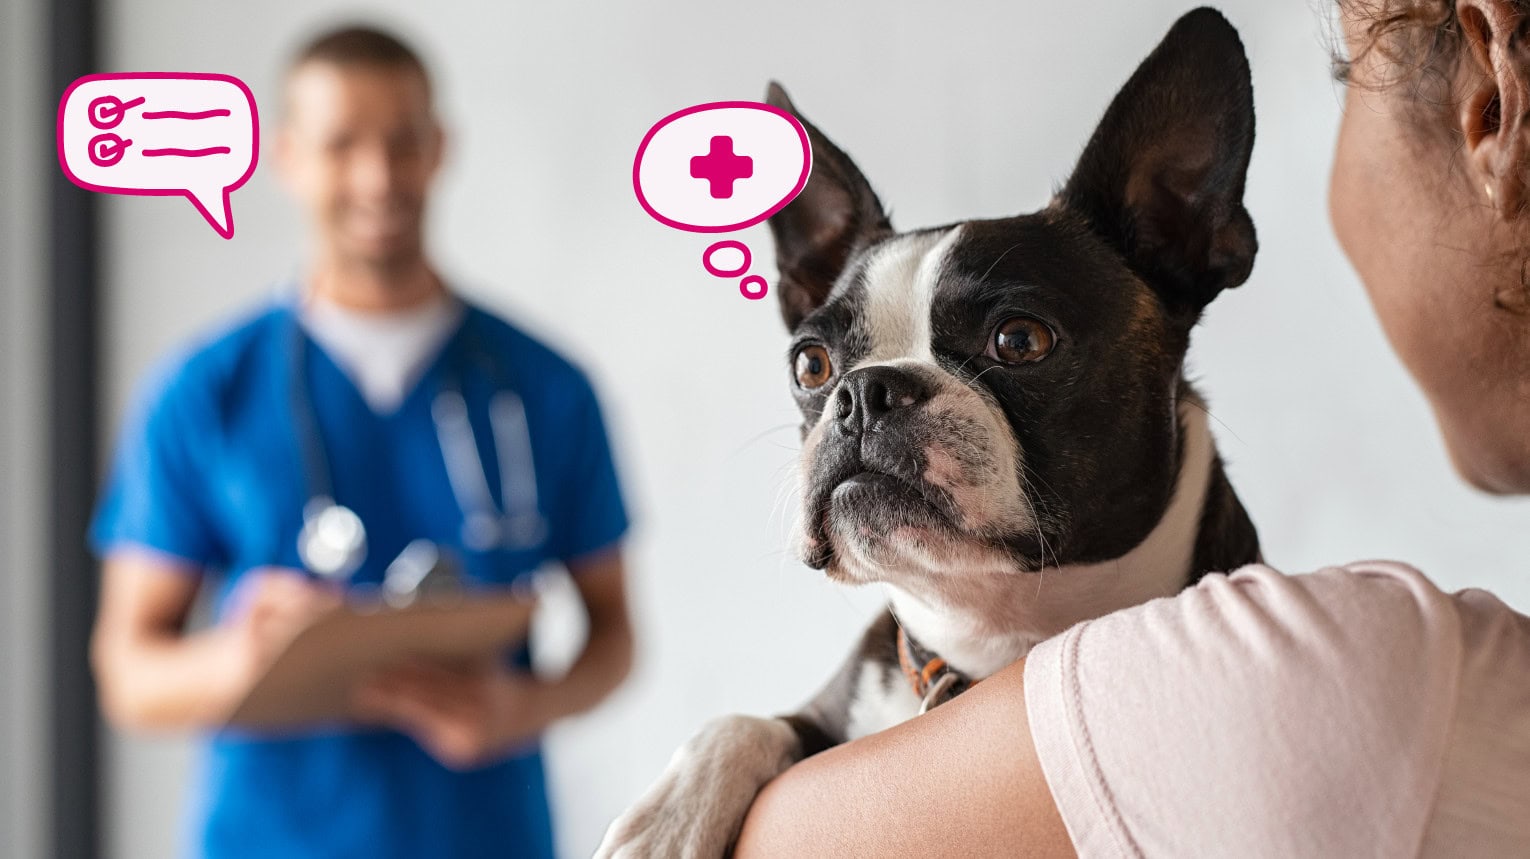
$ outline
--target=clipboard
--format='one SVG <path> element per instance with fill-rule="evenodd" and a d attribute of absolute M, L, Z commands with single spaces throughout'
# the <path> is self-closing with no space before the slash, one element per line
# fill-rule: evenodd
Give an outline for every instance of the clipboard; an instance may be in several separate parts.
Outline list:
<path fill-rule="evenodd" d="M 257 681 L 226 722 L 226 727 L 243 731 L 277 732 L 346 722 L 350 692 L 369 673 L 408 658 L 419 658 L 464 661 L 494 657 L 528 637 L 534 602 L 524 591 L 505 588 L 475 591 L 442 601 L 427 600 L 399 609 L 377 602 L 348 603 L 327 612 L 297 634 Z"/>

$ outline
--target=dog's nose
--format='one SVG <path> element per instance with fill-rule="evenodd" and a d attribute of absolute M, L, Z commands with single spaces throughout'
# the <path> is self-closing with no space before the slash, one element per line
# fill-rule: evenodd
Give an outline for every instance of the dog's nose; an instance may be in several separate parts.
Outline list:
<path fill-rule="evenodd" d="M 893 411 L 916 406 L 929 398 L 931 390 L 927 382 L 916 373 L 893 366 L 875 366 L 856 370 L 846 375 L 835 395 L 836 418 L 843 431 L 856 434 L 866 431 L 873 422 Z"/>

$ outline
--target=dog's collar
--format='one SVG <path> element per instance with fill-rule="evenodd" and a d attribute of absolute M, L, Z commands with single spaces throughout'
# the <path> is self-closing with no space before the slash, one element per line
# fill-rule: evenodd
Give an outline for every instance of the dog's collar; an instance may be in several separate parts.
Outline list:
<path fill-rule="evenodd" d="M 962 693 L 978 682 L 949 667 L 944 660 L 918 643 L 900 623 L 897 636 L 897 650 L 900 667 L 920 701 L 920 714 Z"/>

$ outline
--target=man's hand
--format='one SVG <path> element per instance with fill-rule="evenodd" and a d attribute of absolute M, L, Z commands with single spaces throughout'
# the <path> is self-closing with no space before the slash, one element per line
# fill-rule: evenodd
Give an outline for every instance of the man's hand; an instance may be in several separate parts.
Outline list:
<path fill-rule="evenodd" d="M 223 623 L 204 632 L 188 633 L 184 627 L 201 582 L 201 570 L 184 561 L 149 550 L 125 549 L 110 554 L 104 566 L 100 608 L 93 636 L 92 658 L 105 715 L 117 727 L 139 730 L 200 729 L 220 727 L 274 657 L 307 624 L 339 602 L 338 593 L 288 568 L 266 568 L 247 572 L 237 586 L 234 607 Z"/>
<path fill-rule="evenodd" d="M 385 725 L 410 735 L 443 765 L 460 771 L 490 764 L 515 749 L 535 741 L 549 724 L 563 715 L 553 687 L 497 663 L 456 666 L 417 661 L 389 670 L 363 683 L 353 694 L 353 713 L 360 721 Z"/>
<path fill-rule="evenodd" d="M 315 581 L 298 570 L 280 567 L 265 567 L 246 572 L 231 595 L 228 616 L 212 633 L 220 640 L 226 661 L 227 698 L 231 698 L 230 708 L 237 704 L 287 645 L 305 628 L 341 604 L 342 596 L 337 588 Z"/>
<path fill-rule="evenodd" d="M 352 695 L 352 715 L 360 722 L 385 725 L 410 735 L 438 760 L 451 768 L 466 769 L 488 764 L 533 741 L 556 720 L 589 710 L 621 682 L 631 668 L 632 636 L 626 605 L 623 561 L 619 547 L 611 546 L 568 563 L 590 619 L 590 635 L 584 652 L 565 676 L 553 682 L 544 682 L 494 661 L 454 667 L 422 661 L 383 673 L 362 684 Z"/>

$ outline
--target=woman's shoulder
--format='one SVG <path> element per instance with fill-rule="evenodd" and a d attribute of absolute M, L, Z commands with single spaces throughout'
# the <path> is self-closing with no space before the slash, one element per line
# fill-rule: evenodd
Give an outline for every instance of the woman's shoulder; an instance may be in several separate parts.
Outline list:
<path fill-rule="evenodd" d="M 1365 560 L 1298 573 L 1283 572 L 1265 564 L 1252 564 L 1229 573 L 1207 575 L 1185 593 L 1187 609 L 1220 610 L 1227 604 L 1255 604 L 1269 617 L 1300 624 L 1325 619 L 1337 622 L 1384 625 L 1394 628 L 1408 624 L 1412 620 L 1428 620 L 1449 626 L 1456 613 L 1453 597 L 1438 588 L 1424 572 L 1401 561 Z"/>
<path fill-rule="evenodd" d="M 1486 637 L 1507 638 L 1530 646 L 1530 618 L 1514 610 L 1489 591 L 1473 588 L 1450 593 L 1441 590 L 1422 569 L 1394 560 L 1364 560 L 1297 574 L 1286 574 L 1264 564 L 1249 565 L 1229 574 L 1212 574 L 1184 593 L 1182 611 L 1227 611 L 1232 605 L 1255 604 L 1261 615 L 1282 626 L 1311 626 L 1335 623 L 1376 633 L 1374 637 L 1352 643 L 1360 647 L 1369 640 L 1383 646 L 1401 637 L 1424 635 L 1439 638 L 1438 645 L 1480 646 Z"/>
<path fill-rule="evenodd" d="M 1134 843 L 1143 855 L 1171 854 L 1190 843 L 1209 853 L 1255 855 L 1415 855 L 1426 834 L 1450 829 L 1437 797 L 1453 797 L 1466 817 L 1482 815 L 1481 793 L 1470 773 L 1487 761 L 1505 801 L 1520 802 L 1530 793 L 1530 621 L 1483 591 L 1443 592 L 1421 570 L 1396 562 L 1366 561 L 1289 576 L 1263 564 L 1206 577 L 1186 591 L 1081 624 L 1033 650 L 1026 667 L 1026 697 L 1038 753 L 1055 792 L 1065 784 L 1100 802 L 1063 809 L 1065 820 L 1115 844 Z M 1154 821 L 1193 819 L 1206 822 L 1164 831 Z M 1477 713 L 1489 713 L 1496 730 L 1482 725 Z M 1487 815 L 1509 828 L 1509 817 Z"/>
<path fill-rule="evenodd" d="M 1496 654 L 1503 671 L 1517 672 L 1530 690 L 1530 619 L 1483 589 L 1444 592 L 1420 569 L 1399 561 L 1365 560 L 1290 575 L 1263 564 L 1250 565 L 1226 574 L 1210 574 L 1177 596 L 1145 604 L 1091 622 L 1076 630 L 1080 645 L 1109 649 L 1118 641 L 1157 639 L 1188 654 L 1203 652 L 1218 663 L 1242 659 L 1246 670 L 1269 672 L 1262 680 L 1273 687 L 1294 684 L 1310 690 L 1315 672 L 1343 680 L 1349 692 L 1373 685 L 1380 696 L 1403 684 L 1415 689 L 1432 682 L 1439 693 L 1485 679 L 1469 670 L 1488 652 Z"/>

